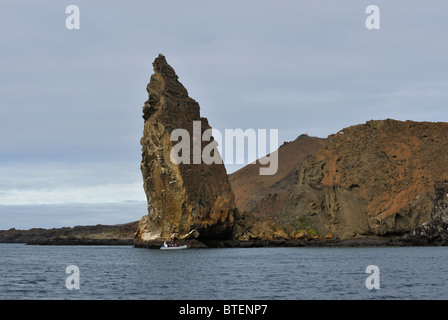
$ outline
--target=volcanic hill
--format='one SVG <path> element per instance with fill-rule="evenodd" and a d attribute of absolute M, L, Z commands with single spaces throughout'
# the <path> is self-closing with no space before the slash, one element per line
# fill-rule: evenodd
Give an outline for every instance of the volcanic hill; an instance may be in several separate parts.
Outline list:
<path fill-rule="evenodd" d="M 313 148 L 314 154 L 304 159 L 304 153 L 297 152 L 301 147 L 289 149 L 288 158 L 297 160 L 298 169 L 293 178 L 288 178 L 279 171 L 278 177 L 268 177 L 274 182 L 277 178 L 281 183 L 270 184 L 246 167 L 231 175 L 230 180 L 235 191 L 238 206 L 271 215 L 283 226 L 297 225 L 304 221 L 308 221 L 321 237 L 328 234 L 341 239 L 410 234 L 426 223 L 433 221 L 435 217 L 448 222 L 447 206 L 448 200 L 448 123 L 439 123 L 387 120 L 372 121 L 346 128 L 326 138 L 325 147 Z M 287 144 L 279 149 L 279 165 L 284 161 Z M 272 196 L 281 192 L 289 195 L 284 199 L 278 195 L 279 200 L 269 202 Z M 242 195 L 245 191 L 250 195 Z"/>
<path fill-rule="evenodd" d="M 258 162 L 248 165 L 229 175 L 229 180 L 235 196 L 236 205 L 240 211 L 250 211 L 255 217 L 261 217 L 274 216 L 284 207 L 286 200 L 293 190 L 298 180 L 299 171 L 303 161 L 325 146 L 325 139 L 323 139 L 302 134 L 293 141 L 284 143 L 279 149 L 275 151 L 278 155 L 278 171 L 273 175 L 259 175 L 259 169 L 260 165 Z"/>

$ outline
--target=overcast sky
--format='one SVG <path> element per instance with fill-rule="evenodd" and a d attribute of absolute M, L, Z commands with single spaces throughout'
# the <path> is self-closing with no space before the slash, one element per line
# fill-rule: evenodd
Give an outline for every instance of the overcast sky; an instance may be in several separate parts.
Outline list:
<path fill-rule="evenodd" d="M 152 73 L 152 63 L 159 53 L 163 53 L 191 95 L 201 106 L 201 115 L 207 117 L 211 126 L 219 130 L 257 128 L 279 129 L 279 143 L 292 140 L 303 133 L 324 138 L 346 127 L 375 119 L 448 121 L 448 79 L 448 1 L 375 0 L 265 1 L 220 0 L 162 1 L 13 1 L 3 0 L 0 4 L 0 135 L 0 229 L 123 223 L 138 220 L 147 212 L 140 171 L 141 149 L 139 142 L 143 130 L 142 107 L 147 98 L 146 86 Z M 380 30 L 367 30 L 365 8 L 372 3 L 380 8 Z M 80 10 L 80 30 L 68 30 L 65 25 L 67 5 L 76 4 Z M 236 169 L 228 166 L 229 173 Z"/>

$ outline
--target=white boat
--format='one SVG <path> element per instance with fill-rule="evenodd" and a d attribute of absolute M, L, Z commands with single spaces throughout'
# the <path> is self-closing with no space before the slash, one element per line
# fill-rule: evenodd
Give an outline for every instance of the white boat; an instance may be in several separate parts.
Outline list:
<path fill-rule="evenodd" d="M 187 249 L 187 245 L 177 246 L 170 246 L 165 243 L 163 243 L 165 244 L 160 247 L 161 250 L 176 250 Z"/>

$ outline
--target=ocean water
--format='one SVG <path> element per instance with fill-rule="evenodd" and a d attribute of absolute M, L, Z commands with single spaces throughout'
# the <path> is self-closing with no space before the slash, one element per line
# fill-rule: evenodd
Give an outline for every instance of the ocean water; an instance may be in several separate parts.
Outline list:
<path fill-rule="evenodd" d="M 74 299 L 78 300 L 143 299 L 157 300 L 178 299 L 196 300 L 221 299 L 279 300 L 300 299 L 312 300 L 342 299 L 347 300 L 358 299 L 416 299 L 429 300 L 448 299 L 448 247 L 380 248 L 265 248 L 194 249 L 170 251 L 142 249 L 129 246 L 32 246 L 21 244 L 0 244 L 0 300 L 36 299 Z M 380 288 L 367 289 L 366 282 L 371 283 L 372 276 Z M 80 273 L 66 273 L 67 266 L 76 265 Z M 372 274 L 365 272 L 370 264 L 379 268 Z M 80 289 L 67 289 L 77 282 Z M 80 277 L 72 281 L 75 275 Z"/>

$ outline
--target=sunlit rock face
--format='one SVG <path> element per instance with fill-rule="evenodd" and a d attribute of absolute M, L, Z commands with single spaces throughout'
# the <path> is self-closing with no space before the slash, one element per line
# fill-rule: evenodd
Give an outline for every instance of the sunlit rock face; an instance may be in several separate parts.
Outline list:
<path fill-rule="evenodd" d="M 448 179 L 448 123 L 439 123 L 387 120 L 368 121 L 364 124 L 349 127 L 329 136 L 326 141 L 326 146 L 304 162 L 300 169 L 297 184 L 286 202 L 285 208 L 281 213 L 283 217 L 307 217 L 313 220 L 322 235 L 330 231 L 341 239 L 359 236 L 401 234 L 407 233 L 433 218 L 436 206 L 440 207 L 440 199 L 447 199 L 440 186 L 446 186 Z"/>

